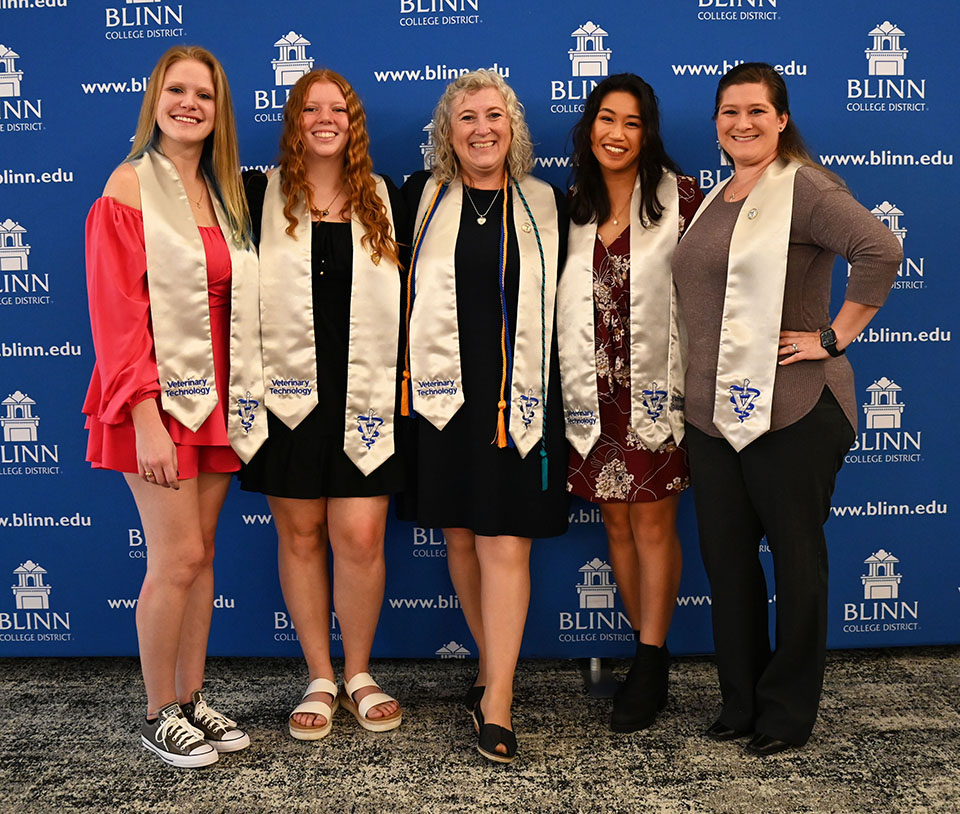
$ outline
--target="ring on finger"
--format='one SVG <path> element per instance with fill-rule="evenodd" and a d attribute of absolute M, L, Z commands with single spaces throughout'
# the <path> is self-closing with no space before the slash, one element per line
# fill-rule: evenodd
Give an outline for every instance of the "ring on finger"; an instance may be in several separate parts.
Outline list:
<path fill-rule="evenodd" d="M 794 353 L 795 353 L 799 352 L 799 348 L 797 344 L 798 343 L 792 343 L 792 349 Z"/>
<path fill-rule="evenodd" d="M 154 478 L 155 476 L 153 472 L 149 471 L 144 473 L 144 477 L 149 478 Z"/>

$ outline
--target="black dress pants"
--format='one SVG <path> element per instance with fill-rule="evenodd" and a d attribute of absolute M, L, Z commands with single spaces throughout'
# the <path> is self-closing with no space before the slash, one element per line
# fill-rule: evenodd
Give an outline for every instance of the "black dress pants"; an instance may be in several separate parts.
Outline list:
<path fill-rule="evenodd" d="M 688 424 L 686 434 L 702 556 L 711 587 L 714 642 L 723 705 L 719 720 L 731 728 L 762 733 L 795 745 L 803 745 L 813 729 L 822 688 L 826 648 L 828 569 L 824 524 L 828 518 L 835 477 L 856 434 L 833 395 L 825 388 L 819 401 L 807 416 L 785 428 L 764 434 L 737 453 L 724 438 L 711 437 Z M 758 546 L 765 535 L 772 553 L 776 586 L 776 648 L 771 652 L 768 631 L 768 594 Z"/>

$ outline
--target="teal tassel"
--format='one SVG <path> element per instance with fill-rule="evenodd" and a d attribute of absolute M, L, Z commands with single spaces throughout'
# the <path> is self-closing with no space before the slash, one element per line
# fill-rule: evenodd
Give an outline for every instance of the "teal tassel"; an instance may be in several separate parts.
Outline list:
<path fill-rule="evenodd" d="M 545 448 L 541 447 L 540 453 L 541 459 L 542 491 L 547 491 L 548 487 L 548 458 Z"/>

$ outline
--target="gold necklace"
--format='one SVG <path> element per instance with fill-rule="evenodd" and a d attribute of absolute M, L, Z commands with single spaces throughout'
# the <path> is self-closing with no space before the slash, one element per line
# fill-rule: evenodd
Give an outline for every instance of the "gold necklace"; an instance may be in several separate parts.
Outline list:
<path fill-rule="evenodd" d="M 763 169 L 762 171 L 754 176 L 754 177 L 747 179 L 741 187 L 739 191 L 734 192 L 732 188 L 733 184 L 736 179 L 736 173 L 731 179 L 729 183 L 730 189 L 729 193 L 726 197 L 727 202 L 732 202 L 738 199 L 743 194 L 744 190 L 748 187 L 752 188 L 763 173 Z"/>
<path fill-rule="evenodd" d="M 318 220 L 322 221 L 324 217 L 329 216 L 330 209 L 342 192 L 345 185 L 345 181 L 341 183 L 341 184 L 335 195 L 325 207 L 319 210 L 311 208 L 311 215 L 317 217 Z"/>
<path fill-rule="evenodd" d="M 619 219 L 622 215 L 624 211 L 628 208 L 632 199 L 632 195 L 631 198 L 627 200 L 626 204 L 619 210 L 613 218 L 612 222 L 615 226 L 619 225 Z"/>
<path fill-rule="evenodd" d="M 184 184 L 184 189 L 185 193 L 190 201 L 199 209 L 201 207 L 201 203 L 203 199 L 206 188 L 205 184 L 201 186 L 201 190 L 199 198 L 195 202 L 186 191 L 186 188 Z"/>

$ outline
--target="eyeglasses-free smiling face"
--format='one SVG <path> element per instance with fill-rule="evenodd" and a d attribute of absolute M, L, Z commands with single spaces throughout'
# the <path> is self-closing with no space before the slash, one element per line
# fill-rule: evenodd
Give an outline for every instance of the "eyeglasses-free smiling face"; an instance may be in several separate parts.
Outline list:
<path fill-rule="evenodd" d="M 301 136 L 308 155 L 318 158 L 340 157 L 345 154 L 349 140 L 349 117 L 347 104 L 339 87 L 332 82 L 319 81 L 312 84 L 308 90 L 301 115 Z"/>
<path fill-rule="evenodd" d="M 486 87 L 475 91 L 463 93 L 452 107 L 450 143 L 460 163 L 466 184 L 476 187 L 495 188 L 500 184 L 512 138 L 511 126 L 506 104 L 501 94 L 496 88 Z"/>
<path fill-rule="evenodd" d="M 612 91 L 604 97 L 591 129 L 591 145 L 592 151 L 602 169 L 607 172 L 624 172 L 636 174 L 639 163 L 643 137 L 643 131 L 638 100 L 633 94 L 626 91 Z"/>
<path fill-rule="evenodd" d="M 738 169 L 754 165 L 769 163 L 778 153 L 780 133 L 786 125 L 788 118 L 787 114 L 778 115 L 774 106 L 770 101 L 767 87 L 760 83 L 730 85 L 723 93 L 716 117 L 717 134 L 720 145 L 731 157 Z"/>
<path fill-rule="evenodd" d="M 192 59 L 182 59 L 170 65 L 164 74 L 161 92 L 157 103 L 156 120 L 161 133 L 161 145 L 164 140 L 183 145 L 201 144 L 213 131 L 216 115 L 216 106 L 213 76 L 209 68 L 200 61 Z"/>

